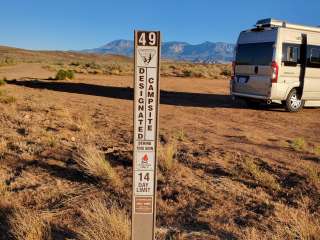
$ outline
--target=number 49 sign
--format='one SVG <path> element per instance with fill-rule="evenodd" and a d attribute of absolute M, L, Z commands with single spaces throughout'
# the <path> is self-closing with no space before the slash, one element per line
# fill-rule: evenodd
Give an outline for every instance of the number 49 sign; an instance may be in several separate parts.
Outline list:
<path fill-rule="evenodd" d="M 160 32 L 152 31 L 135 31 L 135 49 L 134 53 L 135 61 L 134 94 L 134 136 L 133 171 L 133 189 L 132 212 L 132 240 L 154 240 L 156 211 L 156 167 L 157 153 L 158 131 L 159 92 L 159 73 L 160 51 Z"/>

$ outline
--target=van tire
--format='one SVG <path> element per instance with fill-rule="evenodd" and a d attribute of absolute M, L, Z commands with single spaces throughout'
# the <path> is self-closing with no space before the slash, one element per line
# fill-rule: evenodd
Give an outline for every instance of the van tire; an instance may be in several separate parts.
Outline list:
<path fill-rule="evenodd" d="M 288 95 L 286 101 L 284 101 L 284 105 L 286 110 L 289 112 L 297 112 L 301 110 L 304 106 L 305 102 L 304 100 L 301 100 L 301 95 L 296 88 L 294 89 L 292 89 Z"/>

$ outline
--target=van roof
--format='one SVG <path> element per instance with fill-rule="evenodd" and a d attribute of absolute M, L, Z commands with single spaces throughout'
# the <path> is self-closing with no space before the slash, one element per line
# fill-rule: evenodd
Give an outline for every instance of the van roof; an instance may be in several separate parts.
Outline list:
<path fill-rule="evenodd" d="M 282 20 L 272 19 L 273 18 L 270 18 L 266 19 L 258 20 L 255 26 L 258 28 L 271 27 L 280 27 L 292 29 L 301 30 L 307 31 L 318 32 L 320 33 L 320 27 L 306 26 L 304 25 L 292 24 Z"/>

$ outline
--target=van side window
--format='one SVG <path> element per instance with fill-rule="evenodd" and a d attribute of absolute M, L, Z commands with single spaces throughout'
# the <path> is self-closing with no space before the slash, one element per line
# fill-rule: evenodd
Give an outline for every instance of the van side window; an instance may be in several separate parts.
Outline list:
<path fill-rule="evenodd" d="M 320 64 L 320 48 L 311 48 L 311 51 L 310 62 L 316 64 Z"/>
<path fill-rule="evenodd" d="M 300 45 L 295 44 L 291 44 L 285 43 L 283 45 L 283 51 L 282 60 L 285 66 L 295 66 L 298 64 L 300 64 Z"/>
<path fill-rule="evenodd" d="M 308 54 L 307 59 L 308 57 L 307 63 L 307 67 L 316 68 L 320 68 L 320 46 L 308 46 Z"/>

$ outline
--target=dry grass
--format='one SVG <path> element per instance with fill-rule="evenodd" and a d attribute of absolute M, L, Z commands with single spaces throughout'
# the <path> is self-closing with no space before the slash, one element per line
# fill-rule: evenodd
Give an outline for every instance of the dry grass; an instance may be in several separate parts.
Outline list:
<path fill-rule="evenodd" d="M 16 98 L 12 96 L 7 96 L 0 98 L 0 102 L 6 104 L 11 104 L 16 102 Z"/>
<path fill-rule="evenodd" d="M 122 182 L 119 176 L 115 170 L 112 167 L 109 162 L 105 159 L 104 154 L 103 154 L 96 149 L 96 148 L 92 146 L 89 146 L 84 148 L 84 153 L 81 157 L 77 158 L 77 162 L 80 166 L 87 174 L 110 182 L 114 187 L 118 187 L 122 186 Z"/>
<path fill-rule="evenodd" d="M 66 124 L 69 130 L 73 131 L 74 132 L 81 132 L 88 138 L 93 137 L 96 132 L 96 129 L 95 129 L 89 116 L 85 114 L 77 113 L 74 114 L 67 109 L 61 108 L 60 110 L 60 108 L 53 114 L 55 114 L 57 118 L 62 119 Z"/>
<path fill-rule="evenodd" d="M 176 134 L 176 139 L 179 141 L 183 141 L 181 142 L 185 141 L 185 136 L 186 138 L 185 133 L 185 132 L 183 128 L 182 128 L 178 130 Z"/>
<path fill-rule="evenodd" d="M 51 236 L 51 232 L 50 225 L 44 219 L 43 215 L 35 211 L 24 209 L 15 209 L 10 220 L 11 233 L 15 239 L 20 240 L 48 240 L 52 239 Z"/>
<path fill-rule="evenodd" d="M 316 146 L 314 149 L 314 153 L 319 156 L 320 156 L 320 146 Z"/>
<path fill-rule="evenodd" d="M 300 151 L 304 150 L 306 146 L 306 142 L 305 142 L 304 138 L 295 138 L 291 143 L 291 148 L 295 150 L 296 151 Z"/>
<path fill-rule="evenodd" d="M 11 57 L 1 57 L 0 60 L 0 67 L 2 66 L 6 66 L 13 65 L 17 63 L 16 59 Z"/>
<path fill-rule="evenodd" d="M 172 142 L 165 145 L 159 145 L 158 152 L 159 165 L 160 169 L 166 172 L 168 172 L 172 171 L 175 167 L 176 165 L 175 156 L 177 152 L 177 145 L 175 141 Z"/>
<path fill-rule="evenodd" d="M 2 199 L 3 197 L 3 199 L 7 197 L 8 193 L 8 188 L 7 184 L 3 181 L 0 181 L 0 195 Z"/>
<path fill-rule="evenodd" d="M 81 216 L 83 217 L 85 224 L 79 229 L 79 234 L 83 240 L 130 240 L 130 222 L 126 212 L 121 210 L 116 207 L 112 207 L 108 209 L 105 202 L 99 199 L 93 199 L 95 200 L 89 201 L 88 205 L 80 209 Z"/>
<path fill-rule="evenodd" d="M 16 102 L 16 98 L 13 96 L 9 96 L 7 93 L 7 91 L 3 90 L 0 89 L 0 103 L 5 104 L 11 104 Z"/>
<path fill-rule="evenodd" d="M 282 240 L 286 239 L 291 240 L 295 239 L 300 240 L 320 240 L 320 216 L 313 215 L 309 213 L 307 205 L 304 203 L 300 203 L 303 205 L 298 208 L 287 207 L 287 206 L 280 204 L 277 205 L 276 218 L 274 221 L 274 225 L 273 232 L 262 233 L 254 227 L 247 229 L 244 233 L 243 239 L 250 240 Z"/>
<path fill-rule="evenodd" d="M 5 77 L 1 79 L 0 80 L 0 86 L 2 86 L 6 85 L 7 78 Z"/>
<path fill-rule="evenodd" d="M 0 138 L 0 159 L 2 158 L 7 150 L 7 145 L 6 141 L 2 138 Z"/>
<path fill-rule="evenodd" d="M 57 146 L 58 145 L 58 141 L 56 136 L 54 135 L 48 135 L 48 137 L 47 142 L 48 146 L 52 147 L 52 148 Z"/>
<path fill-rule="evenodd" d="M 303 205 L 299 208 L 293 208 L 287 207 L 283 205 L 280 205 L 276 214 L 278 218 L 283 222 L 277 226 L 276 232 L 277 240 L 284 239 L 289 239 L 312 240 L 320 240 L 320 216 L 313 215 L 309 213 L 308 208 L 306 203 L 300 203 Z"/>
<path fill-rule="evenodd" d="M 93 134 L 95 131 L 94 127 L 93 127 L 89 117 L 86 115 L 78 115 L 80 114 L 71 116 L 71 120 L 72 122 L 70 125 L 70 129 L 74 131 L 82 131 L 87 135 Z"/>
<path fill-rule="evenodd" d="M 280 186 L 274 177 L 270 174 L 263 170 L 250 158 L 246 158 L 244 161 L 244 169 L 262 186 L 269 188 L 273 190 L 279 190 L 280 188 Z"/>
<path fill-rule="evenodd" d="M 319 189 L 320 189 L 320 171 L 317 165 L 306 165 L 305 167 L 307 175 L 307 176 L 309 180 L 313 185 Z"/>

